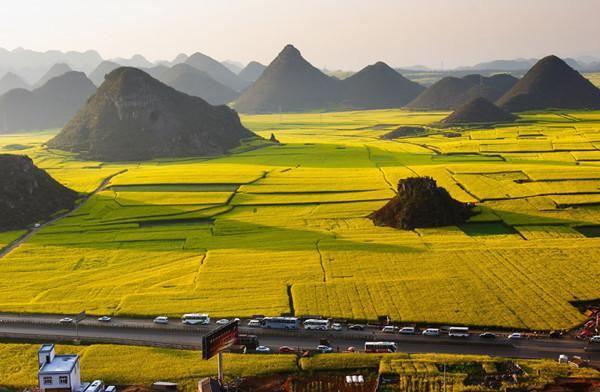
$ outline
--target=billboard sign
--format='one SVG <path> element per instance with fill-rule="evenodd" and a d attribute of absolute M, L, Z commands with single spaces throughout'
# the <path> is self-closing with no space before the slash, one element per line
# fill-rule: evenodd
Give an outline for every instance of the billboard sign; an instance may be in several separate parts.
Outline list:
<path fill-rule="evenodd" d="M 202 337 L 202 358 L 206 360 L 227 349 L 236 343 L 238 335 L 239 323 L 238 321 L 234 321 L 214 330 Z"/>

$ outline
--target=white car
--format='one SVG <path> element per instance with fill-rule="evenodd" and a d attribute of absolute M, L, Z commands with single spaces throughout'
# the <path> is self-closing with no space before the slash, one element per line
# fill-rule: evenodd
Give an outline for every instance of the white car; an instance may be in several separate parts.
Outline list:
<path fill-rule="evenodd" d="M 271 351 L 269 347 L 265 346 L 260 346 L 256 347 L 255 351 L 259 353 L 269 353 Z"/>
<path fill-rule="evenodd" d="M 253 320 L 249 320 L 247 324 L 248 327 L 255 328 L 261 327 L 261 323 L 260 320 L 252 319 Z"/>
<path fill-rule="evenodd" d="M 396 333 L 398 329 L 397 327 L 393 326 L 384 326 L 381 331 L 383 333 Z"/>
<path fill-rule="evenodd" d="M 101 322 L 110 322 L 112 320 L 111 317 L 107 316 L 101 316 L 103 317 L 99 317 L 97 320 Z"/>
<path fill-rule="evenodd" d="M 333 348 L 329 346 L 325 345 L 319 345 L 316 347 L 317 351 L 318 351 L 322 353 L 329 353 L 333 352 Z"/>
<path fill-rule="evenodd" d="M 342 329 L 342 325 L 338 323 L 334 323 L 331 325 L 331 329 L 334 331 L 341 331 Z"/>
<path fill-rule="evenodd" d="M 523 337 L 522 333 L 516 332 L 511 334 L 508 337 L 508 339 L 515 340 L 522 339 Z"/>
<path fill-rule="evenodd" d="M 591 337 L 589 341 L 591 343 L 600 343 L 600 335 L 596 335 L 596 336 Z"/>
<path fill-rule="evenodd" d="M 75 321 L 71 318 L 69 317 L 65 317 L 61 319 L 60 318 L 59 323 L 64 324 L 69 324 L 74 322 Z"/>
<path fill-rule="evenodd" d="M 226 325 L 230 323 L 231 322 L 227 319 L 220 319 L 216 321 L 216 324 L 219 325 Z"/>
<path fill-rule="evenodd" d="M 399 331 L 400 334 L 409 335 L 413 335 L 417 332 L 416 331 L 414 327 L 402 327 Z"/>
<path fill-rule="evenodd" d="M 441 331 L 437 328 L 426 328 L 422 333 L 422 335 L 427 336 L 439 336 L 440 332 Z"/>
<path fill-rule="evenodd" d="M 152 321 L 156 324 L 168 324 L 169 322 L 169 321 L 168 317 L 164 316 L 158 316 Z"/>

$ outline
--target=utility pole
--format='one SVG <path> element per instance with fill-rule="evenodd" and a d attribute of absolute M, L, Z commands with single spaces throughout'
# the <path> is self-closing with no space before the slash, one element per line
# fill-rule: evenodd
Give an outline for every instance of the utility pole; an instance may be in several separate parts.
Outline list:
<path fill-rule="evenodd" d="M 443 392 L 446 392 L 446 362 L 444 362 L 444 365 L 443 370 L 444 368 L 443 375 Z"/>

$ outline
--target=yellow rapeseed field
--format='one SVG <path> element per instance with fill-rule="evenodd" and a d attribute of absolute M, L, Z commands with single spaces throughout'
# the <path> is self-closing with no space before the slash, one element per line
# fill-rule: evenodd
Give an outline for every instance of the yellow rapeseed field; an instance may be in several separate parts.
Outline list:
<path fill-rule="evenodd" d="M 388 314 L 394 321 L 538 329 L 570 328 L 585 320 L 572 302 L 600 299 L 600 127 L 600 112 L 581 111 L 528 113 L 512 124 L 482 129 L 473 128 L 436 130 L 428 128 L 425 135 L 383 141 L 379 136 L 402 125 L 425 125 L 442 119 L 447 113 L 424 113 L 393 110 L 242 116 L 244 125 L 266 138 L 274 133 L 281 144 L 239 149 L 236 153 L 213 159 L 192 158 L 111 164 L 78 160 L 74 155 L 45 149 L 42 144 L 55 132 L 0 137 L 1 151 L 28 155 L 58 180 L 81 192 L 89 192 L 113 174 L 108 187 L 91 198 L 81 209 L 45 228 L 0 261 L 0 311 L 74 313 L 85 310 L 92 314 L 150 316 L 161 314 L 176 316 L 190 312 L 208 312 L 214 317 L 241 317 L 253 315 L 306 314 L 362 320 Z M 366 217 L 393 196 L 398 180 L 411 176 L 432 176 L 458 200 L 474 202 L 481 213 L 464 226 L 402 231 L 376 226 Z"/>

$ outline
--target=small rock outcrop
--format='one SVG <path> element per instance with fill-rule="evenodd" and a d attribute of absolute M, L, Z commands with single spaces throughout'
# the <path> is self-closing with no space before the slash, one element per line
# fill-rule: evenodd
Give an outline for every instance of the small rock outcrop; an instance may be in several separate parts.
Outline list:
<path fill-rule="evenodd" d="M 9 154 L 0 154 L 0 206 L 0 231 L 23 229 L 37 222 L 48 220 L 54 214 L 62 210 L 68 210 L 73 208 L 78 197 L 76 192 L 67 188 L 56 181 L 42 169 L 37 168 L 29 157 Z"/>
<path fill-rule="evenodd" d="M 452 198 L 446 189 L 437 186 L 436 181 L 429 177 L 413 177 L 399 180 L 397 193 L 385 206 L 369 215 L 369 216 L 377 226 L 388 226 L 400 229 L 411 230 L 418 228 L 437 227 L 464 224 L 474 213 L 469 204 L 460 202 Z"/>
<path fill-rule="evenodd" d="M 424 128 L 419 126 L 401 126 L 394 130 L 387 133 L 383 134 L 380 138 L 384 140 L 393 140 L 398 138 L 415 136 L 424 134 L 428 131 Z"/>

